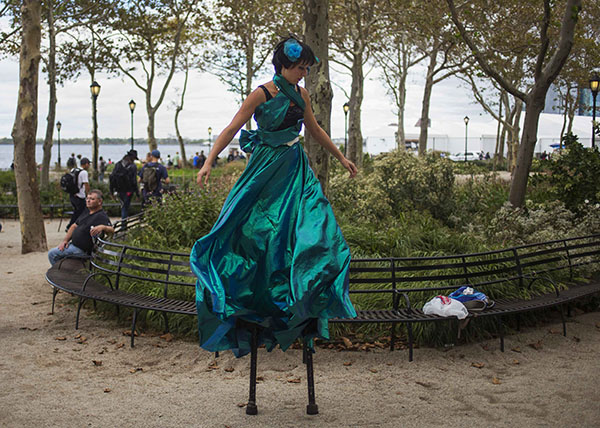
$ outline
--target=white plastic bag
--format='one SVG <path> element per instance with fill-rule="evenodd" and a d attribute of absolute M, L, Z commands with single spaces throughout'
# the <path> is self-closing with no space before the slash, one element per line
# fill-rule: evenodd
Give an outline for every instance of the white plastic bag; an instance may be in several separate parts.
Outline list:
<path fill-rule="evenodd" d="M 426 303 L 423 308 L 423 312 L 426 314 L 434 314 L 445 317 L 455 316 L 459 319 L 465 319 L 468 315 L 468 311 L 464 305 L 459 301 L 442 295 L 435 297 Z"/>

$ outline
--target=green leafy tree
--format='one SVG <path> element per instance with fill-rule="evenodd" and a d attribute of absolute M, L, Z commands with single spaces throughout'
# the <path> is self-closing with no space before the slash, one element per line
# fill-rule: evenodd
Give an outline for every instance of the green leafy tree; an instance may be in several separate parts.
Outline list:
<path fill-rule="evenodd" d="M 186 27 L 199 28 L 205 17 L 203 13 L 203 2 L 196 0 L 134 0 L 126 1 L 122 0 L 116 11 L 116 16 L 108 24 L 112 32 L 107 36 L 98 39 L 105 47 L 111 42 L 115 48 L 106 50 L 110 55 L 113 68 L 132 80 L 136 87 L 145 94 L 145 107 L 148 119 L 147 129 L 149 150 L 157 149 L 155 134 L 155 116 L 165 98 L 167 90 L 177 69 L 177 61 L 181 53 L 182 40 Z M 154 98 L 154 91 L 158 85 L 158 97 Z M 158 82 L 158 78 L 165 78 L 162 82 Z"/>
<path fill-rule="evenodd" d="M 575 30 L 581 8 L 581 0 L 568 0 L 564 3 L 544 0 L 542 14 L 531 8 L 532 4 L 518 1 L 498 2 L 476 1 L 465 3 L 459 10 L 455 5 L 453 0 L 446 0 L 454 23 L 462 39 L 470 49 L 482 70 L 508 92 L 520 99 L 526 104 L 526 109 L 523 130 L 509 196 L 509 200 L 514 207 L 523 206 L 537 135 L 539 116 L 544 107 L 546 94 L 550 85 L 556 78 L 568 58 L 573 43 Z M 527 53 L 525 64 L 533 78 L 529 90 L 523 91 L 510 82 L 504 74 L 504 57 L 509 56 L 515 45 L 511 43 L 512 39 L 519 38 L 526 41 L 537 34 L 537 41 L 532 44 L 515 44 Z M 508 33 L 494 31 L 499 25 L 504 26 L 506 14 L 522 24 L 511 38 Z M 529 22 L 528 31 L 523 31 L 525 22 Z M 562 15 L 559 23 L 556 14 Z M 497 38 L 501 34 L 505 39 Z"/>

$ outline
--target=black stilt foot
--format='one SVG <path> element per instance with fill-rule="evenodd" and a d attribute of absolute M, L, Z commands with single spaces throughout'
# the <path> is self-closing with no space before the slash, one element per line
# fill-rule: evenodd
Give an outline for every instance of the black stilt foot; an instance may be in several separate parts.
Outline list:
<path fill-rule="evenodd" d="M 53 292 L 52 305 L 51 313 L 52 315 L 54 314 L 55 302 L 56 296 L 58 292 L 58 290 L 57 288 L 53 288 Z"/>

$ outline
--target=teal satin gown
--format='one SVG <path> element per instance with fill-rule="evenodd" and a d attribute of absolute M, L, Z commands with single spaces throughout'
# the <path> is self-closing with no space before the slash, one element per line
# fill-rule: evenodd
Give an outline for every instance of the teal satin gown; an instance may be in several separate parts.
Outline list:
<path fill-rule="evenodd" d="M 193 247 L 190 258 L 192 270 L 197 275 L 196 296 L 200 345 L 212 352 L 230 349 L 239 357 L 250 352 L 250 334 L 247 328 L 240 328 L 238 319 L 260 325 L 259 342 L 271 350 L 278 344 L 284 351 L 300 336 L 309 339 L 315 336 L 329 338 L 328 319 L 336 317 L 352 317 L 357 316 L 348 296 L 349 249 L 335 220 L 331 207 L 310 167 L 302 146 L 296 142 L 302 123 L 301 119 L 295 126 L 277 131 L 290 104 L 290 98 L 304 110 L 304 101 L 290 84 L 277 75 L 275 81 L 281 90 L 275 97 L 260 105 L 255 112 L 257 131 L 242 131 L 240 142 L 242 150 L 253 153 L 245 170 L 232 189 L 211 232 L 197 241 Z M 306 331 L 305 327 L 316 318 L 316 331 Z"/>

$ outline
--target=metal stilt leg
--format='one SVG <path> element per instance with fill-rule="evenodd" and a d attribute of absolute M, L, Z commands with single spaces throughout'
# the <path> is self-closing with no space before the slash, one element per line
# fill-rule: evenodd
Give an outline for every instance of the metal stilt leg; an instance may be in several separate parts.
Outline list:
<path fill-rule="evenodd" d="M 252 334 L 251 339 L 251 355 L 250 374 L 250 378 L 249 399 L 246 408 L 246 414 L 251 415 L 256 415 L 258 411 L 256 403 L 256 388 L 257 366 L 257 358 L 258 336 L 258 329 L 254 326 L 251 331 Z"/>
<path fill-rule="evenodd" d="M 308 403 L 306 411 L 308 415 L 313 415 L 318 414 L 318 407 L 315 398 L 314 377 L 313 364 L 312 353 L 311 349 L 309 349 L 307 341 L 304 341 L 304 357 L 306 361 L 307 375 L 308 399 Z"/>

